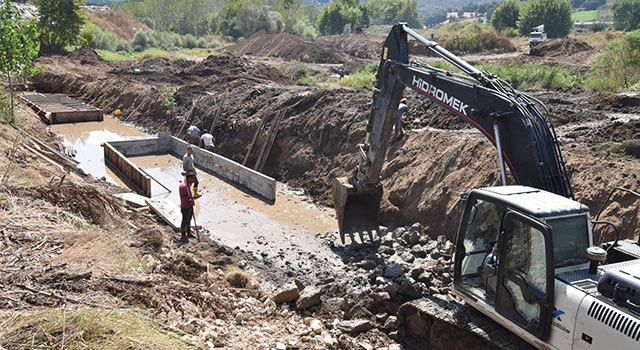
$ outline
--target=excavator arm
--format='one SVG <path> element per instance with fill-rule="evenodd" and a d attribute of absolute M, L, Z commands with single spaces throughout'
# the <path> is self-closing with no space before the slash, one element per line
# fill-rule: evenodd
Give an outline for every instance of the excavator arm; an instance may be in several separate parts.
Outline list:
<path fill-rule="evenodd" d="M 368 232 L 373 239 L 372 231 L 378 231 L 378 214 L 382 190 L 380 176 L 399 102 L 405 87 L 412 89 L 476 128 L 496 147 L 501 166 L 503 183 L 507 184 L 506 169 L 508 167 L 515 183 L 546 190 L 567 197 L 573 196 L 564 162 L 549 113 L 541 102 L 512 88 L 509 84 L 487 72 L 479 70 L 432 41 L 425 39 L 402 23 L 397 23 L 392 29 L 385 41 L 377 74 L 377 81 L 367 128 L 367 138 L 364 143 L 358 145 L 359 164 L 350 177 L 335 179 L 332 185 L 341 238 L 344 243 L 344 234 L 359 233 L 362 241 L 362 232 Z M 436 68 L 423 63 L 409 61 L 408 39 L 409 35 L 426 45 L 429 49 L 465 73 L 458 74 Z M 541 114 L 536 105 L 541 106 L 546 114 Z"/>

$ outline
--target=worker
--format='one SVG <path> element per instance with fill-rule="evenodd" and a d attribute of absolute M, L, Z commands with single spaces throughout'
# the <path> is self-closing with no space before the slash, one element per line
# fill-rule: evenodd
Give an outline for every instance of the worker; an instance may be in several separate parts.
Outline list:
<path fill-rule="evenodd" d="M 394 126 L 394 135 L 393 139 L 394 141 L 398 140 L 402 138 L 404 134 L 402 125 L 404 120 L 405 120 L 409 117 L 408 102 L 406 98 L 402 98 L 397 110 L 396 119 Z"/>
<path fill-rule="evenodd" d="M 200 197 L 200 195 L 193 194 L 191 190 L 191 186 L 196 179 L 195 175 L 192 173 L 187 173 L 179 187 L 180 202 L 182 218 L 181 223 L 181 243 L 189 243 L 189 237 L 193 237 L 191 234 L 191 219 L 193 216 L 193 209 L 195 204 L 194 200 Z"/>
<path fill-rule="evenodd" d="M 212 152 L 214 151 L 214 138 L 210 133 L 209 134 L 207 129 L 204 129 L 201 138 L 201 142 L 200 147 Z"/>
<path fill-rule="evenodd" d="M 188 127 L 186 131 L 186 136 L 185 141 L 194 145 L 198 146 L 200 143 L 200 130 L 196 125 L 188 124 Z"/>
<path fill-rule="evenodd" d="M 183 157 L 183 175 L 186 176 L 192 174 L 194 178 L 192 183 L 193 185 L 193 193 L 196 197 L 198 194 L 198 188 L 199 182 L 197 176 L 197 172 L 195 166 L 193 155 L 193 145 L 188 145 L 187 148 L 187 153 Z"/>
<path fill-rule="evenodd" d="M 486 266 L 490 266 L 494 267 L 497 266 L 498 262 L 498 249 L 494 246 L 491 251 L 487 256 L 484 261 L 483 265 Z"/>

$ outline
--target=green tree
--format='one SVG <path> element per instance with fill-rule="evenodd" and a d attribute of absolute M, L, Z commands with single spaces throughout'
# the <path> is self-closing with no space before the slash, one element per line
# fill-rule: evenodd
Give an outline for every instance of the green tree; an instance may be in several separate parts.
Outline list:
<path fill-rule="evenodd" d="M 621 38 L 616 39 L 609 44 L 606 49 L 597 55 L 591 71 L 587 76 L 585 80 L 585 88 L 603 91 L 618 91 L 626 89 L 631 89 L 636 90 L 640 87 L 637 85 L 640 80 L 640 30 L 635 30 L 624 34 Z"/>
<path fill-rule="evenodd" d="M 640 29 L 640 0 L 621 0 L 612 5 L 611 10 L 615 29 L 628 31 L 633 30 Z"/>
<path fill-rule="evenodd" d="M 517 28 L 517 23 L 519 16 L 520 11 L 519 7 L 520 7 L 519 3 L 514 0 L 506 0 L 501 3 L 493 12 L 490 21 L 491 26 L 493 26 L 496 30 L 501 31 L 507 28 Z"/>
<path fill-rule="evenodd" d="M 447 19 L 447 12 L 442 10 L 435 13 L 426 16 L 424 20 L 424 25 L 429 26 L 433 26 L 443 22 Z"/>
<path fill-rule="evenodd" d="M 56 53 L 60 52 L 68 45 L 72 45 L 77 43 L 81 28 L 84 23 L 84 17 L 80 10 L 84 0 L 34 0 L 34 4 L 38 9 L 39 13 L 38 26 L 38 34 L 41 45 L 41 51 Z"/>
<path fill-rule="evenodd" d="M 11 111 L 10 122 L 13 122 L 14 116 L 13 93 L 14 79 L 28 76 L 36 72 L 33 59 L 38 55 L 39 45 L 35 40 L 36 34 L 36 26 L 34 20 L 26 22 L 22 20 L 19 14 L 11 8 L 10 1 L 5 1 L 5 9 L 0 12 L 0 72 L 7 80 L 9 84 L 11 105 Z"/>
<path fill-rule="evenodd" d="M 421 26 L 417 11 L 417 0 L 371 0 L 363 4 L 363 6 L 366 10 L 368 16 L 371 20 L 371 24 L 383 24 L 381 25 L 393 24 L 400 21 L 407 22 L 410 27 L 417 28 Z"/>
<path fill-rule="evenodd" d="M 358 0 L 335 0 L 329 5 L 324 7 L 318 17 L 318 21 L 317 26 L 319 33 L 326 35 L 341 34 L 345 32 L 345 29 L 354 28 L 368 23 L 368 21 L 362 7 L 359 6 Z"/>
<path fill-rule="evenodd" d="M 531 29 L 539 25 L 544 24 L 548 37 L 555 38 L 566 37 L 571 31 L 573 24 L 571 17 L 572 8 L 569 0 L 531 0 L 521 5 L 518 23 L 518 29 L 522 35 L 528 36 Z"/>

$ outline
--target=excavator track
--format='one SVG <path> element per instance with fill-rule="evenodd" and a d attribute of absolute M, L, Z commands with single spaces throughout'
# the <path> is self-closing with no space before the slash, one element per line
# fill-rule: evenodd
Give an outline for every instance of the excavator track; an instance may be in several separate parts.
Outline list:
<path fill-rule="evenodd" d="M 466 305 L 457 304 L 433 297 L 427 297 L 408 302 L 402 305 L 398 312 L 398 327 L 401 333 L 400 337 L 409 337 L 416 342 L 420 348 L 433 349 L 445 349 L 449 350 L 456 349 L 472 350 L 489 349 L 528 350 L 536 348 L 486 316 Z"/>

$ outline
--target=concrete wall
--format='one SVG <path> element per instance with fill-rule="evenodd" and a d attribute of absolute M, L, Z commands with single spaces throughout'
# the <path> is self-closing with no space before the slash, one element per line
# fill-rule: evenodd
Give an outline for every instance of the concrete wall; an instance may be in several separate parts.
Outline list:
<path fill-rule="evenodd" d="M 130 161 L 113 146 L 105 142 L 103 148 L 105 163 L 110 168 L 131 187 L 132 187 L 139 193 L 148 197 L 151 197 L 151 188 L 150 177 L 145 174 L 142 170 Z"/>
<path fill-rule="evenodd" d="M 237 184 L 241 185 L 250 190 L 271 201 L 275 201 L 276 193 L 276 181 L 269 177 L 245 166 L 207 150 L 194 146 L 194 159 L 197 168 L 205 170 Z M 181 159 L 186 152 L 188 143 L 175 137 L 171 137 L 172 147 L 172 153 Z"/>
<path fill-rule="evenodd" d="M 194 156 L 196 167 L 242 186 L 268 200 L 275 201 L 276 191 L 276 181 L 271 178 L 224 157 L 209 151 L 194 146 Z M 169 133 L 160 133 L 158 137 L 154 138 L 122 141 L 116 141 L 105 143 L 105 146 L 110 145 L 121 154 L 126 157 L 131 157 L 158 154 L 171 154 L 181 159 L 186 152 L 188 143 L 173 136 Z"/>

